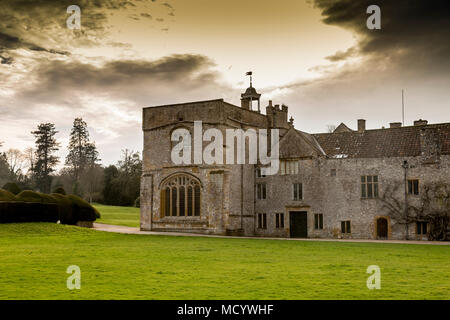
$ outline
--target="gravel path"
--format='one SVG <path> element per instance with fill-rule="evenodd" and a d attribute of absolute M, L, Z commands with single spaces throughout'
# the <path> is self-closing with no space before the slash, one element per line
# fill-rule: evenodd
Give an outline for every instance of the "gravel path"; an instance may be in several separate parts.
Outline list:
<path fill-rule="evenodd" d="M 138 228 L 132 227 L 103 224 L 98 223 L 94 223 L 94 229 L 100 231 L 128 234 L 154 235 L 175 236 L 209 237 L 222 238 L 252 239 L 263 239 L 291 241 L 322 241 L 345 242 L 375 243 L 383 243 L 406 244 L 436 245 L 450 245 L 450 242 L 434 241 L 392 240 L 349 239 L 329 239 L 307 238 L 279 238 L 257 237 L 243 237 L 227 236 L 209 235 L 189 233 L 173 232 L 164 232 L 142 231 Z"/>

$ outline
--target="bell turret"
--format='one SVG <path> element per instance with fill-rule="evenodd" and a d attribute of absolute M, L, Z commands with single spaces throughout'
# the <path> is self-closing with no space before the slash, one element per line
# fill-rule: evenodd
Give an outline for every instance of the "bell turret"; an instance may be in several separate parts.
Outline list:
<path fill-rule="evenodd" d="M 252 110 L 252 107 L 253 101 L 257 101 L 257 111 L 260 112 L 260 100 L 261 94 L 258 94 L 255 88 L 253 88 L 252 83 L 252 72 L 248 72 L 245 74 L 250 76 L 250 85 L 246 90 L 245 92 L 241 94 L 241 106 L 243 109 Z"/>

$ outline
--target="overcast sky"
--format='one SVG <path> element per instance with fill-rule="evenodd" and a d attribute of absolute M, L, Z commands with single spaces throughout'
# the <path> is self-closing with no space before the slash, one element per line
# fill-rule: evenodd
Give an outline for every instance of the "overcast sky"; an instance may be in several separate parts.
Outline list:
<path fill-rule="evenodd" d="M 104 164 L 116 163 L 123 148 L 142 150 L 141 107 L 156 105 L 220 98 L 238 105 L 241 92 L 249 85 L 244 72 L 254 71 L 254 85 L 262 95 L 263 111 L 269 99 L 287 104 L 297 129 L 313 133 L 326 131 L 326 125 L 344 122 L 351 128 L 356 128 L 356 119 L 366 118 L 368 128 L 379 128 L 401 120 L 401 90 L 405 89 L 406 125 L 422 117 L 432 123 L 448 122 L 450 118 L 450 46 L 448 38 L 450 26 L 446 1 L 427 1 L 281 0 L 277 1 L 243 0 L 138 0 L 134 1 L 114 0 L 0 0 L 0 141 L 5 142 L 2 150 L 32 146 L 34 142 L 30 133 L 40 122 L 54 122 L 59 132 L 57 138 L 63 144 L 59 154 L 64 162 L 70 128 L 75 117 L 82 117 L 88 124 L 92 139 L 96 141 Z M 381 7 L 381 30 L 370 30 L 366 28 L 367 7 L 375 3 Z M 66 27 L 67 7 L 74 4 L 81 7 L 81 30 L 71 30 Z"/>

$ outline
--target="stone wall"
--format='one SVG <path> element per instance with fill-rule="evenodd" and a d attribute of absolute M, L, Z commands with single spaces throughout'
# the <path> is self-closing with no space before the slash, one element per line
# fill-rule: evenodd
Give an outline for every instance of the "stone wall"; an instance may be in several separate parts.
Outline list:
<path fill-rule="evenodd" d="M 440 163 L 431 164 L 424 164 L 421 157 L 407 158 L 328 159 L 324 158 L 301 160 L 298 175 L 278 175 L 261 178 L 257 178 L 257 182 L 262 181 L 266 182 L 268 187 L 268 200 L 256 200 L 256 213 L 268 213 L 268 230 L 258 230 L 257 235 L 284 236 L 289 236 L 289 211 L 307 211 L 308 219 L 308 237 L 343 238 L 363 238 L 372 239 L 376 238 L 376 218 L 381 217 L 386 217 L 389 223 L 389 239 L 405 239 L 405 225 L 397 223 L 383 207 L 380 199 L 361 199 L 361 176 L 372 175 L 378 175 L 379 198 L 383 195 L 388 185 L 400 184 L 400 192 L 397 196 L 398 200 L 403 201 L 404 170 L 402 166 L 404 159 L 414 168 L 408 169 L 407 179 L 419 179 L 419 186 L 427 183 L 441 181 L 449 184 L 450 177 L 449 156 L 441 156 Z M 303 201 L 293 201 L 292 183 L 303 183 Z M 285 230 L 275 230 L 275 213 L 285 213 Z M 314 214 L 323 214 L 323 230 L 314 230 Z M 341 234 L 341 221 L 351 220 L 351 234 Z M 421 235 L 416 235 L 416 225 L 409 225 L 409 232 L 410 238 L 422 239 Z M 408 199 L 411 203 L 420 201 L 420 195 L 408 195 Z M 336 177 L 331 174 L 331 169 L 336 170 Z"/>

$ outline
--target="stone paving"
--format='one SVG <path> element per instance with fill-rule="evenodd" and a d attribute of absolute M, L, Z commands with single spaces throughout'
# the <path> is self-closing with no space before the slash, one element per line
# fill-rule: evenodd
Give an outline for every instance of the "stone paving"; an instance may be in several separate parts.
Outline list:
<path fill-rule="evenodd" d="M 383 243 L 406 244 L 436 245 L 450 245 L 450 242 L 436 241 L 418 241 L 408 240 L 410 241 L 402 240 L 381 240 L 359 239 L 340 239 L 306 238 L 282 238 L 260 237 L 241 237 L 229 236 L 209 235 L 189 233 L 173 232 L 164 232 L 142 231 L 139 228 L 133 227 L 122 226 L 94 223 L 93 229 L 100 231 L 129 234 L 152 235 L 177 236 L 205 237 L 224 238 L 251 239 L 279 240 L 298 241 L 322 241 L 345 242 L 375 243 Z"/>

